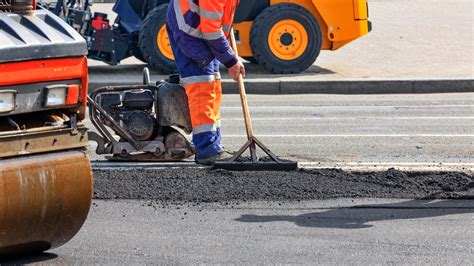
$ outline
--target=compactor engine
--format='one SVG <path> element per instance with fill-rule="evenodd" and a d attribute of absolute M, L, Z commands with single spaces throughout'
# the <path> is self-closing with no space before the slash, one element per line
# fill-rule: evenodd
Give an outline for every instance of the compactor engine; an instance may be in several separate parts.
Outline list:
<path fill-rule="evenodd" d="M 112 160 L 141 161 L 179 161 L 194 155 L 194 150 L 187 136 L 192 130 L 187 97 L 184 88 L 179 85 L 179 76 L 173 75 L 168 82 L 161 81 L 151 85 L 148 69 L 144 69 L 144 85 L 109 87 L 98 88 L 93 92 L 89 101 L 89 108 L 90 120 L 99 133 L 89 132 L 89 139 L 97 142 L 96 154 L 112 155 L 105 158 Z"/>
<path fill-rule="evenodd" d="M 87 47 L 83 38 L 72 28 L 53 14 L 46 10 L 34 10 L 35 0 L 0 0 L 0 258 L 19 254 L 39 252 L 62 245 L 69 240 L 78 232 L 86 218 L 90 207 L 92 196 L 92 171 L 84 148 L 88 145 L 87 130 L 82 122 L 85 116 L 87 95 Z"/>

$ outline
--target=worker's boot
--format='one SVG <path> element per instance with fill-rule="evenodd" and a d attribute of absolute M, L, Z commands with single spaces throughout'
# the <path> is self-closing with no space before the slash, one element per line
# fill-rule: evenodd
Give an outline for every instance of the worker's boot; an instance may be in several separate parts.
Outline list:
<path fill-rule="evenodd" d="M 220 161 L 225 161 L 230 160 L 233 156 L 234 155 L 230 152 L 225 150 L 225 151 L 209 157 L 203 158 L 196 157 L 194 161 L 198 164 L 209 166 L 214 164 L 215 162 Z"/>

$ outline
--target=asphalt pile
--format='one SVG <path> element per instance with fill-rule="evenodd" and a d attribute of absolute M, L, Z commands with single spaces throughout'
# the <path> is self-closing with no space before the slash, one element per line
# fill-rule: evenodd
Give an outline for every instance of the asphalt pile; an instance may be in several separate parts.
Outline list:
<path fill-rule="evenodd" d="M 301 170 L 290 172 L 235 172 L 220 170 L 196 169 L 192 168 L 158 169 L 135 168 L 127 169 L 100 169 L 94 170 L 95 186 L 94 198 L 99 199 L 116 199 L 153 200 L 167 202 L 196 202 L 261 201 L 287 201 L 340 198 L 403 198 L 420 199 L 451 198 L 474 198 L 474 176 L 462 173 L 409 173 L 392 170 L 370 173 L 351 173 L 336 169 L 320 170 Z"/>

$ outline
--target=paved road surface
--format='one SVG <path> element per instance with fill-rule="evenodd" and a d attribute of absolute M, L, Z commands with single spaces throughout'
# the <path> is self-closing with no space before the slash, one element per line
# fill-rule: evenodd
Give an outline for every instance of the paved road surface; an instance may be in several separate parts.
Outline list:
<path fill-rule="evenodd" d="M 222 205 L 174 206 L 162 207 L 150 202 L 95 201 L 90 217 L 81 231 L 70 243 L 43 256 L 32 258 L 20 262 L 34 261 L 52 264 L 180 264 L 359 264 L 424 264 L 469 265 L 473 260 L 474 223 L 473 219 L 474 201 L 432 201 L 344 199 L 340 200 L 291 203 L 243 203 L 226 206 Z"/>
<path fill-rule="evenodd" d="M 404 95 L 280 95 L 276 96 L 250 95 L 249 97 L 255 132 L 277 155 L 294 158 L 302 162 L 319 162 L 328 164 L 356 162 L 373 163 L 442 163 L 465 164 L 474 163 L 474 93 L 462 94 L 426 94 Z M 240 105 L 240 101 L 237 95 L 225 95 L 222 111 L 223 119 L 223 139 L 228 148 L 236 150 L 245 142 L 245 130 Z M 93 159 L 101 158 L 93 155 Z"/>

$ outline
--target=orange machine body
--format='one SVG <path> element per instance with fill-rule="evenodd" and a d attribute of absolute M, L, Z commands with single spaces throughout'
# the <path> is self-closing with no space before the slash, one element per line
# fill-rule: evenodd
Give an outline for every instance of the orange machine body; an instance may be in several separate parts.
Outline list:
<path fill-rule="evenodd" d="M 78 111 L 79 118 L 82 120 L 85 116 L 87 100 L 88 84 L 88 77 L 87 60 L 85 56 L 81 57 L 63 58 L 50 59 L 27 61 L 0 63 L 0 86 L 27 84 L 42 82 L 80 79 L 79 98 L 81 105 Z"/>
<path fill-rule="evenodd" d="M 303 7 L 312 13 L 319 23 L 321 27 L 322 35 L 322 49 L 334 51 L 351 42 L 369 33 L 370 29 L 368 21 L 368 9 L 367 0 L 271 0 L 269 4 L 274 5 L 281 3 L 292 3 Z M 250 44 L 250 32 L 254 21 L 247 21 L 245 22 L 234 24 L 234 29 L 239 32 L 239 42 L 238 44 L 239 54 L 244 57 L 251 57 L 253 54 Z"/>

